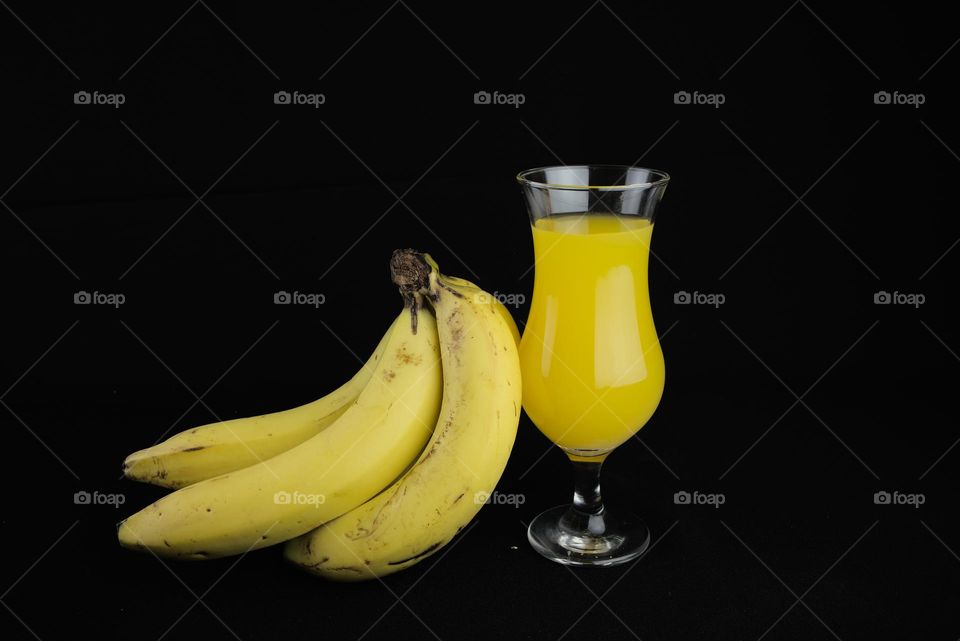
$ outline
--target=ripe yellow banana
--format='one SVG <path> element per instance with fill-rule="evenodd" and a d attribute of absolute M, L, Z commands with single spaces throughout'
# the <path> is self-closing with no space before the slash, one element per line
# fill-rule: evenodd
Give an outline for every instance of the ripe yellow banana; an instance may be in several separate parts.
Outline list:
<path fill-rule="evenodd" d="M 436 323 L 432 313 L 420 307 L 419 297 L 409 296 L 409 317 L 395 326 L 387 341 L 383 357 L 376 365 L 371 379 L 356 401 L 334 424 L 305 442 L 262 463 L 191 485 L 164 497 L 121 523 L 118 534 L 122 546 L 149 550 L 160 556 L 188 559 L 204 559 L 236 554 L 286 541 L 361 505 L 395 480 L 423 448 L 436 421 L 442 396 L 442 380 Z"/>
<path fill-rule="evenodd" d="M 306 441 L 334 423 L 358 397 L 371 378 L 375 367 L 382 357 L 390 334 L 395 326 L 404 320 L 405 314 L 401 313 L 387 331 L 368 360 L 350 380 L 324 397 L 302 406 L 274 413 L 213 423 L 181 432 L 153 446 L 133 453 L 124 461 L 124 473 L 127 478 L 160 486 L 176 489 L 267 460 Z"/>
<path fill-rule="evenodd" d="M 475 516 L 504 471 L 516 434 L 521 402 L 521 380 L 517 348 L 508 322 L 493 297 L 465 280 L 443 277 L 430 257 L 407 250 L 395 252 L 392 264 L 395 282 L 408 292 L 422 292 L 436 311 L 442 358 L 444 384 L 443 403 L 433 436 L 415 464 L 392 486 L 365 504 L 286 544 L 285 557 L 312 573 L 334 580 L 353 581 L 383 576 L 411 566 L 442 548 Z"/>

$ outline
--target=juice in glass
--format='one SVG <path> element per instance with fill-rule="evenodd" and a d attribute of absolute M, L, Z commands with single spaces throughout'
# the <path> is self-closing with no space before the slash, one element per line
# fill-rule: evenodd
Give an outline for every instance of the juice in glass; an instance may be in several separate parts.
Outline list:
<path fill-rule="evenodd" d="M 534 296 L 520 348 L 523 383 L 523 406 L 534 423 L 548 438 L 573 456 L 602 456 L 631 437 L 646 423 L 657 407 L 664 387 L 664 362 L 651 312 L 647 282 L 649 250 L 653 227 L 649 219 L 636 216 L 566 214 L 542 217 L 532 227 L 536 262 Z"/>

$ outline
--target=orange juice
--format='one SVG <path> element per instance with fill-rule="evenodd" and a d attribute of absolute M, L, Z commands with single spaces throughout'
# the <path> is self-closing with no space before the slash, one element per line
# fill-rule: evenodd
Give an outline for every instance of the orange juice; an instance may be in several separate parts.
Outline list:
<path fill-rule="evenodd" d="M 657 407 L 664 387 L 664 362 L 650 308 L 647 280 L 649 250 L 653 227 L 648 219 L 628 216 L 575 214 L 540 218 L 532 228 L 536 261 L 534 293 L 529 316 L 519 349 L 523 379 L 523 405 L 530 418 L 547 437 L 570 454 L 581 456 L 602 455 L 627 440 L 645 424 Z"/>

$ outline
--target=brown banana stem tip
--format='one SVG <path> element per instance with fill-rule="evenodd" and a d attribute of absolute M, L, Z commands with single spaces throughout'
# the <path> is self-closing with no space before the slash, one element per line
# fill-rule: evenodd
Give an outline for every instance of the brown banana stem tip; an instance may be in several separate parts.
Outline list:
<path fill-rule="evenodd" d="M 424 258 L 424 254 L 413 249 L 396 249 L 392 255 L 390 263 L 391 275 L 393 281 L 405 296 L 421 293 L 429 289 L 430 283 L 429 279 L 431 268 Z"/>

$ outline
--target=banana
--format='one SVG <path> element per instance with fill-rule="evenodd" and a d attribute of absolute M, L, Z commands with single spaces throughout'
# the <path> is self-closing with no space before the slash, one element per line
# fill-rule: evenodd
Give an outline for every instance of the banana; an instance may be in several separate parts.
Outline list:
<path fill-rule="evenodd" d="M 444 383 L 443 401 L 433 437 L 414 465 L 396 482 L 372 500 L 309 533 L 286 543 L 285 557 L 310 572 L 332 580 L 355 581 L 380 577 L 407 568 L 441 549 L 476 515 L 502 474 L 516 436 L 521 400 L 521 383 L 518 351 L 507 319 L 497 307 L 495 298 L 465 280 L 443 277 L 430 256 L 409 250 L 394 252 L 392 271 L 401 291 L 423 293 L 435 310 L 440 340 Z"/>
<path fill-rule="evenodd" d="M 387 340 L 383 358 L 376 364 L 370 381 L 354 403 L 334 424 L 305 442 L 262 463 L 196 483 L 168 495 L 122 522 L 117 533 L 122 546 L 149 550 L 160 556 L 185 559 L 205 559 L 237 554 L 279 543 L 304 533 L 362 504 L 393 482 L 420 453 L 436 421 L 442 396 L 442 380 L 436 322 L 432 314 L 421 307 L 419 297 L 407 296 L 410 318 L 396 325 Z"/>
<path fill-rule="evenodd" d="M 123 470 L 127 478 L 168 488 L 177 489 L 267 460 L 306 441 L 331 425 L 350 407 L 370 380 L 376 365 L 383 356 L 387 342 L 394 327 L 406 316 L 402 312 L 387 331 L 371 356 L 356 374 L 340 387 L 322 398 L 295 408 L 269 414 L 214 423 L 183 431 L 156 445 L 133 453 L 124 462 Z"/>

